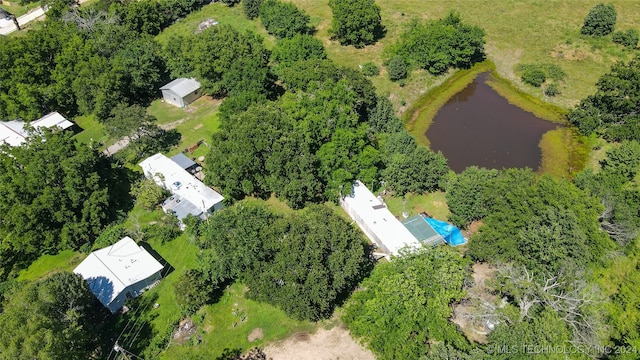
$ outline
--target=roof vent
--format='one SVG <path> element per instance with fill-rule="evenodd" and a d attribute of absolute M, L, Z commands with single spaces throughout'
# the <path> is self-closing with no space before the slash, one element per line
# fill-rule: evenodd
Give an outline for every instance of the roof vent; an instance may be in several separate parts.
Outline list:
<path fill-rule="evenodd" d="M 179 190 L 181 188 L 182 184 L 180 181 L 177 181 L 172 184 L 172 185 L 175 190 Z"/>

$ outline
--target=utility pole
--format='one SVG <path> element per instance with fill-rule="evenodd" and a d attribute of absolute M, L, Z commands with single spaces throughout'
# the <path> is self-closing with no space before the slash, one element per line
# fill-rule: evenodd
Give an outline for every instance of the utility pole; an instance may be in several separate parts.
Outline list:
<path fill-rule="evenodd" d="M 140 357 L 123 348 L 116 342 L 113 347 L 114 351 L 123 355 L 123 357 L 127 360 L 136 359 L 140 359 L 144 359 Z"/>

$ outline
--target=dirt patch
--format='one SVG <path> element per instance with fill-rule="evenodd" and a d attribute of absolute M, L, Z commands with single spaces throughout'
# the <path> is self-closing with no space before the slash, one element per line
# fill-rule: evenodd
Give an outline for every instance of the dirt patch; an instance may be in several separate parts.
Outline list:
<path fill-rule="evenodd" d="M 555 47 L 551 54 L 552 57 L 558 59 L 563 59 L 573 61 L 577 61 L 586 59 L 586 55 L 583 51 L 576 49 L 572 49 L 566 44 L 562 44 Z"/>
<path fill-rule="evenodd" d="M 300 359 L 313 360 L 374 360 L 375 356 L 368 350 L 359 345 L 350 335 L 348 331 L 341 327 L 336 327 L 330 330 L 320 329 L 315 333 L 311 335 L 305 332 L 295 334 L 289 338 L 279 343 L 268 346 L 264 350 L 268 357 L 274 360 L 296 360 Z"/>
<path fill-rule="evenodd" d="M 197 124 L 193 129 L 193 130 L 197 130 L 203 127 L 204 125 L 201 123 Z"/>
<path fill-rule="evenodd" d="M 501 299 L 497 297 L 487 283 L 493 276 L 495 270 L 485 263 L 477 263 L 472 266 L 474 283 L 467 291 L 468 296 L 460 303 L 454 306 L 454 316 L 451 321 L 460 327 L 465 336 L 471 341 L 482 344 L 487 344 L 487 336 L 500 320 L 497 314 L 496 309 L 503 306 Z"/>
<path fill-rule="evenodd" d="M 182 320 L 179 324 L 178 328 L 174 334 L 173 337 L 174 342 L 181 344 L 191 339 L 192 335 L 196 332 L 197 329 L 191 318 L 187 318 Z"/>
<path fill-rule="evenodd" d="M 259 328 L 254 328 L 248 336 L 247 339 L 250 343 L 251 342 L 262 339 L 264 336 L 263 329 Z"/>
<path fill-rule="evenodd" d="M 482 221 L 473 221 L 467 228 L 465 231 L 465 235 L 468 239 L 479 230 L 483 223 Z"/>

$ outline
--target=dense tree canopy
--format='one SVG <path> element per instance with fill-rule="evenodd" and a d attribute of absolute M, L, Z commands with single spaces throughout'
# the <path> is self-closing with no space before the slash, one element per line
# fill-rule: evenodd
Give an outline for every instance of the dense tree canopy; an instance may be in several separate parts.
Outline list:
<path fill-rule="evenodd" d="M 2 327 L 0 334 L 0 359 L 89 359 L 100 353 L 97 349 L 99 342 L 98 319 L 105 314 L 105 310 L 90 291 L 86 282 L 78 275 L 62 271 L 35 283 L 22 283 L 8 295 L 4 305 L 4 310 L 0 315 L 0 323 Z"/>
<path fill-rule="evenodd" d="M 291 38 L 298 34 L 307 34 L 311 30 L 309 26 L 310 17 L 303 11 L 297 8 L 294 3 L 286 2 L 282 2 L 278 0 L 265 0 L 260 4 L 259 15 L 262 23 L 269 33 L 280 39 L 285 38 Z"/>
<path fill-rule="evenodd" d="M 591 9 L 585 18 L 584 23 L 581 29 L 581 33 L 586 35 L 603 36 L 610 34 L 613 30 L 615 26 L 617 16 L 615 8 L 612 4 L 607 4 L 599 3 Z"/>
<path fill-rule="evenodd" d="M 361 290 L 356 291 L 346 305 L 343 319 L 353 335 L 366 343 L 379 359 L 419 359 L 430 353 L 430 345 L 442 342 L 464 350 L 468 345 L 462 334 L 458 333 L 455 325 L 448 320 L 452 314 L 451 303 L 459 300 L 464 296 L 463 283 L 467 273 L 468 261 L 448 247 L 438 247 L 433 249 L 397 258 L 391 262 L 377 265 L 371 276 L 362 283 Z"/>
<path fill-rule="evenodd" d="M 600 261 L 606 250 L 612 249 L 613 244 L 606 234 L 599 229 L 598 219 L 602 210 L 599 201 L 565 180 L 556 180 L 546 176 L 539 179 L 529 170 L 507 170 L 491 181 L 488 191 L 487 202 L 488 215 L 484 219 L 484 225 L 471 239 L 469 245 L 470 254 L 477 259 L 498 262 L 513 262 L 524 265 L 530 270 L 554 273 L 564 267 L 583 267 L 587 264 Z"/>
<path fill-rule="evenodd" d="M 27 145 L 10 148 L 4 146 L 0 152 L 0 211 L 3 215 L 0 219 L 1 260 L 0 279 L 6 277 L 13 267 L 28 261 L 44 253 L 53 253 L 63 249 L 76 249 L 86 243 L 91 243 L 105 224 L 112 220 L 118 207 L 119 195 L 129 190 L 119 180 L 109 161 L 95 150 L 78 143 L 66 133 L 45 133 L 43 137 L 34 135 Z"/>
<path fill-rule="evenodd" d="M 329 5 L 333 13 L 332 24 L 329 33 L 343 45 L 353 45 L 358 48 L 375 43 L 383 35 L 384 29 L 381 23 L 380 7 L 376 4 L 374 0 L 330 0 Z"/>
<path fill-rule="evenodd" d="M 580 105 L 571 111 L 568 116 L 570 122 L 578 127 L 583 134 L 597 133 L 608 139 L 617 141 L 624 140 L 633 140 L 640 141 L 640 56 L 636 57 L 627 63 L 620 62 L 613 65 L 610 72 L 602 76 L 596 84 L 597 90 L 595 94 L 589 96 L 581 101 Z"/>
<path fill-rule="evenodd" d="M 455 226 L 465 226 L 473 221 L 483 219 L 487 214 L 487 207 L 488 199 L 491 195 L 488 191 L 489 185 L 492 179 L 498 175 L 498 171 L 483 168 L 473 167 L 469 167 L 455 177 L 452 182 L 448 185 L 446 195 L 447 203 L 451 212 L 449 219 Z"/>
<path fill-rule="evenodd" d="M 450 13 L 447 17 L 438 20 L 421 23 L 416 20 L 411 21 L 408 27 L 400 36 L 398 42 L 386 50 L 390 59 L 396 56 L 402 57 L 410 66 L 424 69 L 433 74 L 440 74 L 444 72 L 450 67 L 467 68 L 475 63 L 484 59 L 484 38 L 485 32 L 481 28 L 464 24 L 457 13 Z"/>
<path fill-rule="evenodd" d="M 330 317 L 336 305 L 340 304 L 362 278 L 368 275 L 371 265 L 368 248 L 358 230 L 323 205 L 316 205 L 287 216 L 277 215 L 261 205 L 242 202 L 233 207 L 215 213 L 204 226 L 203 234 L 199 243 L 204 254 L 202 272 L 208 273 L 214 284 L 229 280 L 239 279 L 249 287 L 249 296 L 258 300 L 269 302 L 281 308 L 290 315 L 298 319 L 317 320 Z"/>

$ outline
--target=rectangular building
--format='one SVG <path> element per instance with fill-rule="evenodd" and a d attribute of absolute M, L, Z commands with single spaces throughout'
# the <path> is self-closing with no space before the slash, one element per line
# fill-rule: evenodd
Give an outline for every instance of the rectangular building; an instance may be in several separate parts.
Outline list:
<path fill-rule="evenodd" d="M 340 200 L 340 204 L 343 208 L 362 230 L 372 242 L 376 244 L 381 251 L 385 253 L 387 257 L 399 255 L 399 250 L 403 248 L 414 249 L 420 248 L 422 245 L 416 238 L 387 208 L 382 199 L 376 197 L 361 181 L 355 181 L 352 186 L 351 193 L 345 196 Z"/>

